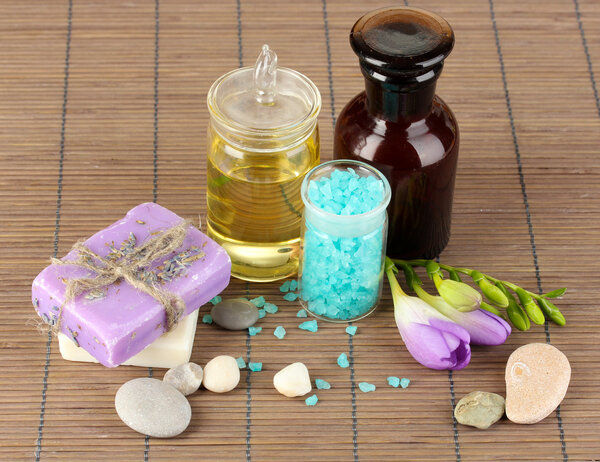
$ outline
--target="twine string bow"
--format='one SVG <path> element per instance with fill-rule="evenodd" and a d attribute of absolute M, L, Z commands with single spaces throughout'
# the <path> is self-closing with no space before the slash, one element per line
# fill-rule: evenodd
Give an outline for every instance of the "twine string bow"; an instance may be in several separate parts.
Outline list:
<path fill-rule="evenodd" d="M 152 262 L 173 252 L 182 246 L 189 226 L 189 222 L 184 221 L 179 224 L 163 232 L 139 246 L 128 249 L 127 253 L 119 252 L 123 255 L 102 257 L 84 245 L 84 241 L 77 242 L 71 249 L 78 252 L 77 259 L 64 261 L 54 258 L 50 259 L 54 265 L 74 265 L 92 271 L 96 275 L 92 277 L 70 278 L 66 280 L 65 299 L 60 309 L 57 320 L 53 327 L 55 332 L 60 331 L 63 307 L 77 296 L 83 293 L 98 289 L 102 289 L 121 280 L 125 281 L 136 289 L 149 295 L 158 301 L 165 309 L 167 320 L 166 332 L 170 331 L 178 322 L 185 309 L 185 303 L 181 297 L 176 294 L 161 289 L 151 282 L 140 279 L 140 271 L 148 267 Z"/>

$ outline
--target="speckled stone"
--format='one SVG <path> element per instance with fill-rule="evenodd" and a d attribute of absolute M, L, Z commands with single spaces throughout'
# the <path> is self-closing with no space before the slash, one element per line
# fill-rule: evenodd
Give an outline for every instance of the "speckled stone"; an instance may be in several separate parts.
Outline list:
<path fill-rule="evenodd" d="M 202 367 L 197 364 L 190 362 L 182 364 L 174 368 L 169 369 L 165 374 L 163 378 L 163 381 L 173 386 L 185 396 L 187 396 L 198 390 L 202 382 L 203 376 L 203 372 Z"/>
<path fill-rule="evenodd" d="M 221 327 L 230 330 L 242 330 L 254 325 L 259 318 L 258 308 L 254 304 L 247 300 L 240 298 L 223 300 L 214 306 L 211 310 L 212 321 Z"/>
<path fill-rule="evenodd" d="M 569 361 L 563 353 L 552 345 L 541 343 L 533 343 L 517 348 L 508 359 L 505 373 L 506 387 L 506 416 L 515 423 L 530 424 L 539 422 L 553 412 L 565 396 L 570 379 L 571 371 Z"/>
<path fill-rule="evenodd" d="M 115 396 L 115 407 L 119 416 L 124 423 L 137 432 L 154 437 L 165 438 L 173 437 L 183 432 L 189 424 L 191 419 L 191 407 L 185 396 L 172 386 L 160 380 L 151 378 L 137 378 L 127 382 L 120 387 Z"/>
<path fill-rule="evenodd" d="M 235 358 L 230 356 L 222 355 L 214 358 L 207 363 L 204 369 L 204 373 L 203 384 L 206 389 L 218 393 L 224 393 L 232 390 L 238 385 L 240 378 L 240 373 L 239 366 Z"/>
<path fill-rule="evenodd" d="M 458 423 L 465 425 L 473 426 L 482 429 L 486 429 L 495 423 L 504 415 L 505 405 L 505 401 L 503 397 L 494 393 L 479 391 L 473 391 L 465 396 L 457 403 L 454 413 L 456 419 Z"/>
<path fill-rule="evenodd" d="M 287 366 L 275 374 L 273 381 L 275 387 L 278 392 L 288 397 L 295 397 L 305 395 L 311 391 L 312 387 L 308 370 L 304 364 L 300 362 L 296 362 Z"/>

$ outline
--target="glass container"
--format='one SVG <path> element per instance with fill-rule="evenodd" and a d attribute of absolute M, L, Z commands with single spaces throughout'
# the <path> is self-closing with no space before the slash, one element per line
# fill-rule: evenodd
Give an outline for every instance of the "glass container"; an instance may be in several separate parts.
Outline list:
<path fill-rule="evenodd" d="M 305 206 L 302 233 L 302 249 L 299 276 L 300 301 L 305 309 L 314 316 L 328 321 L 347 322 L 363 318 L 375 310 L 381 296 L 388 222 L 386 209 L 391 197 L 390 185 L 384 175 L 376 169 L 362 162 L 349 160 L 327 162 L 316 167 L 307 174 L 302 184 L 301 195 Z M 331 206 L 325 204 L 332 201 L 338 203 Z"/>
<path fill-rule="evenodd" d="M 348 103 L 338 117 L 334 141 L 334 158 L 358 159 L 373 165 L 385 174 L 392 186 L 392 197 L 389 208 L 390 227 L 388 241 L 388 256 L 407 259 L 416 258 L 434 258 L 445 248 L 450 236 L 451 214 L 459 144 L 458 124 L 451 110 L 435 93 L 436 83 L 443 67 L 444 60 L 453 48 L 454 36 L 450 25 L 438 15 L 416 8 L 397 7 L 377 10 L 365 15 L 356 22 L 350 34 L 350 43 L 358 57 L 366 88 Z"/>
<path fill-rule="evenodd" d="M 288 277 L 297 272 L 299 256 L 301 223 L 303 205 L 300 195 L 300 188 L 306 172 L 319 163 L 319 136 L 317 118 L 321 108 L 321 98 L 317 87 L 305 76 L 291 69 L 277 67 L 277 55 L 265 45 L 254 67 L 246 67 L 234 70 L 218 79 L 209 90 L 207 101 L 210 114 L 207 161 L 207 229 L 209 236 L 225 248 L 232 260 L 232 275 L 248 281 L 272 281 Z"/>

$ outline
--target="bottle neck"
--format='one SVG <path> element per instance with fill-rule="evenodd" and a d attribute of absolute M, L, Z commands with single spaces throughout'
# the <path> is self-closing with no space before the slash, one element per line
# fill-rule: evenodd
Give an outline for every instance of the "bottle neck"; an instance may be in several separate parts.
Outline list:
<path fill-rule="evenodd" d="M 368 110 L 373 115 L 384 120 L 397 123 L 407 122 L 410 123 L 424 118 L 431 112 L 433 100 L 435 93 L 437 77 L 421 83 L 414 83 L 407 85 L 401 82 L 397 83 L 384 82 L 376 80 L 369 76 L 365 75 L 365 91 L 367 99 Z"/>

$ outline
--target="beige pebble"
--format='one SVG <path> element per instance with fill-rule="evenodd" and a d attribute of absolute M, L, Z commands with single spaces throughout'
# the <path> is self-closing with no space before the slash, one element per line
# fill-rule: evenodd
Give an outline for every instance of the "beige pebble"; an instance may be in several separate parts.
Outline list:
<path fill-rule="evenodd" d="M 173 437 L 181 433 L 188 427 L 191 417 L 191 407 L 186 398 L 174 387 L 160 380 L 149 378 L 137 378 L 127 382 L 120 387 L 115 396 L 115 408 L 122 421 L 131 428 L 139 433 L 155 437 L 164 438 Z"/>
<path fill-rule="evenodd" d="M 552 345 L 541 343 L 532 343 L 518 348 L 510 356 L 507 362 L 505 375 L 506 385 L 506 416 L 513 422 L 523 424 L 532 424 L 541 421 L 555 410 L 565 396 L 570 379 L 571 371 L 569 361 L 563 353 Z"/>
<path fill-rule="evenodd" d="M 173 386 L 185 396 L 187 396 L 197 391 L 201 384 L 203 379 L 203 372 L 202 367 L 192 362 L 188 362 L 168 370 L 163 377 L 163 381 Z"/>
<path fill-rule="evenodd" d="M 240 380 L 240 374 L 239 367 L 235 359 L 230 356 L 222 355 L 214 358 L 207 363 L 204 369 L 204 373 L 203 384 L 206 389 L 218 393 L 224 393 L 233 390 L 238 384 Z"/>
<path fill-rule="evenodd" d="M 293 397 L 302 396 L 310 392 L 312 388 L 309 373 L 307 368 L 302 362 L 297 362 L 287 366 L 275 374 L 273 381 L 275 387 L 278 392 L 288 397 Z"/>

